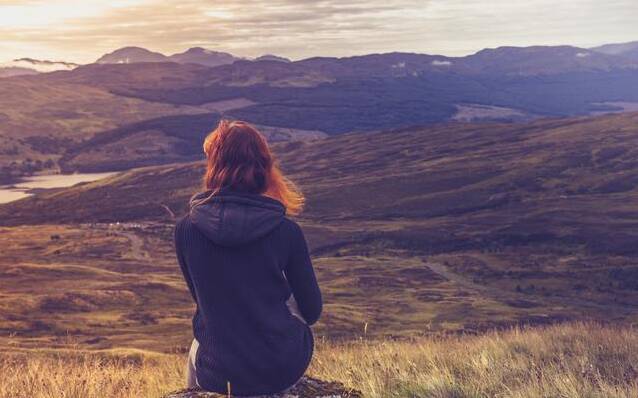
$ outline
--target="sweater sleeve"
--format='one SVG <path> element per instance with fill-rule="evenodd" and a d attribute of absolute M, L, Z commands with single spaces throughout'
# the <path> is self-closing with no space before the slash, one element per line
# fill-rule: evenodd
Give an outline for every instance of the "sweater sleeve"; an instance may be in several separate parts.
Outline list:
<path fill-rule="evenodd" d="M 184 238 L 184 231 L 183 233 L 185 219 L 181 219 L 176 225 L 174 231 L 174 242 L 177 260 L 188 288 L 192 296 L 194 301 L 197 302 L 197 298 L 191 276 L 183 254 L 184 246 L 185 245 Z"/>
<path fill-rule="evenodd" d="M 294 221 L 293 235 L 291 238 L 291 245 L 290 256 L 285 269 L 285 274 L 298 305 L 301 314 L 308 324 L 311 325 L 317 322 L 322 312 L 322 297 L 309 254 L 306 241 L 303 233 L 301 229 Z"/>

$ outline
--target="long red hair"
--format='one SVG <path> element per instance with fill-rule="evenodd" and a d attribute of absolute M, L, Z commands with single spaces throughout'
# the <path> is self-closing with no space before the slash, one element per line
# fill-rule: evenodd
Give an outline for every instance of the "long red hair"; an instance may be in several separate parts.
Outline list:
<path fill-rule="evenodd" d="M 204 179 L 205 189 L 217 192 L 224 187 L 240 192 L 258 194 L 262 194 L 277 200 L 283 204 L 288 214 L 295 215 L 299 214 L 303 208 L 304 198 L 297 186 L 283 175 L 264 137 L 256 128 L 245 122 L 222 120 L 214 131 L 207 136 L 203 146 L 207 159 L 207 167 Z"/>

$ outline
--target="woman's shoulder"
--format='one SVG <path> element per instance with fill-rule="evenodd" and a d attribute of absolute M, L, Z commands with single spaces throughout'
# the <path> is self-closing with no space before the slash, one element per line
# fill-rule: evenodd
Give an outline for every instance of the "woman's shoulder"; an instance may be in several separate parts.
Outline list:
<path fill-rule="evenodd" d="M 286 215 L 283 219 L 282 224 L 281 224 L 285 231 L 291 233 L 297 234 L 302 232 L 301 226 L 294 220 L 290 218 Z"/>
<path fill-rule="evenodd" d="M 190 236 L 193 234 L 198 232 L 191 220 L 188 214 L 178 218 L 175 224 L 174 229 L 174 237 L 176 242 L 183 240 L 186 236 Z"/>
<path fill-rule="evenodd" d="M 296 221 L 288 217 L 284 217 L 281 225 L 282 231 L 281 236 L 283 236 L 286 241 L 294 243 L 293 245 L 305 240 L 305 236 L 302 228 L 300 224 Z"/>

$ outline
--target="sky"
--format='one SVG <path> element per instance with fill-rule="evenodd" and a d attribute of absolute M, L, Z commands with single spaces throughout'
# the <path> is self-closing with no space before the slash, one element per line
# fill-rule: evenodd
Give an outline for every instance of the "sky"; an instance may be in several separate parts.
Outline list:
<path fill-rule="evenodd" d="M 517 46 L 566 44 L 587 47 L 608 43 L 638 40 L 638 0 L 329 0 L 217 0 L 211 1 L 189 0 L 80 0 L 0 0 L 0 62 L 23 57 L 83 63 L 93 62 L 103 54 L 125 46 L 140 46 L 169 55 L 196 46 L 213 50 L 230 52 L 238 56 L 253 57 L 269 53 L 299 59 L 314 56 L 341 56 L 400 51 L 459 56 L 473 53 L 481 49 L 509 45 Z"/>

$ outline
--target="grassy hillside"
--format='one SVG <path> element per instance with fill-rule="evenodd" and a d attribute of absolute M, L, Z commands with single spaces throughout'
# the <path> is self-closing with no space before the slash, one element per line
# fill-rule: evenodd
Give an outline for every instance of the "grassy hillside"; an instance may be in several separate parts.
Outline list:
<path fill-rule="evenodd" d="M 314 330 L 320 345 L 310 373 L 320 377 L 339 380 L 374 397 L 488 397 L 497 396 L 632 397 L 638 394 L 636 361 L 638 337 L 630 325 L 638 323 L 637 209 L 636 205 L 638 113 L 590 118 L 547 120 L 524 124 L 458 124 L 332 137 L 322 140 L 274 144 L 283 167 L 308 195 L 308 209 L 298 220 L 305 230 L 325 300 L 324 315 Z M 0 362 L 0 396 L 133 396 L 155 395 L 180 387 L 193 307 L 175 262 L 172 244 L 172 213 L 184 214 L 189 196 L 198 189 L 203 170 L 201 161 L 135 169 L 104 180 L 41 194 L 35 197 L 0 206 Z M 527 325 L 557 324 L 545 328 L 492 332 Z M 613 327 L 571 322 L 592 320 L 618 325 Z"/>
<path fill-rule="evenodd" d="M 634 254 L 638 211 L 634 205 L 638 180 L 636 160 L 638 144 L 638 113 L 593 118 L 549 120 L 525 124 L 456 124 L 364 134 L 348 134 L 325 140 L 274 145 L 283 167 L 302 187 L 308 198 L 308 206 L 303 218 L 314 222 L 338 224 L 341 229 L 373 223 L 375 228 L 360 229 L 359 240 L 386 240 L 404 248 L 435 248 L 439 251 L 481 248 L 492 250 L 529 243 L 573 245 L 601 254 Z M 164 204 L 177 213 L 183 213 L 189 196 L 198 189 L 203 171 L 200 162 L 134 170 L 110 179 L 28 199 L 0 207 L 0 223 L 4 225 L 69 222 L 157 220 L 166 219 Z"/>
<path fill-rule="evenodd" d="M 121 170 L 128 167 L 193 160 L 199 154 L 200 144 L 195 151 L 193 144 L 219 120 L 220 114 L 233 109 L 253 105 L 252 101 L 236 97 L 192 105 L 183 105 L 154 100 L 149 101 L 117 93 L 124 87 L 134 87 L 139 84 L 172 89 L 183 84 L 203 84 L 211 68 L 194 65 L 167 64 L 133 65 L 135 73 L 127 74 L 127 66 L 88 66 L 72 71 L 2 79 L 0 83 L 0 184 L 8 183 L 16 177 L 44 170 L 54 170 L 61 166 L 64 170 L 97 169 Z M 317 135 L 318 131 L 300 131 L 296 128 L 269 129 L 269 135 L 278 140 Z"/>
<path fill-rule="evenodd" d="M 638 370 L 635 365 L 638 361 L 638 333 L 632 329 L 623 329 L 586 324 L 574 324 L 547 328 L 517 329 L 501 333 L 492 333 L 477 337 L 467 336 L 430 339 L 421 338 L 405 341 L 362 340 L 344 344 L 319 343 L 309 374 L 322 378 L 341 381 L 349 387 L 360 389 L 369 398 L 402 397 L 464 398 L 505 396 L 523 398 L 550 397 L 580 398 L 585 397 L 626 398 L 638 396 Z M 25 396 L 40 398 L 53 396 L 112 397 L 158 397 L 162 394 L 183 387 L 185 354 L 160 354 L 136 350 L 116 350 L 93 352 L 41 349 L 25 350 L 16 348 L 3 352 L 0 358 L 0 396 Z"/>
<path fill-rule="evenodd" d="M 0 348 L 14 344 L 27 348 L 45 347 L 101 349 L 124 347 L 170 352 L 180 347 L 189 336 L 193 304 L 177 267 L 171 240 L 171 226 L 160 224 L 97 224 L 70 226 L 43 225 L 0 229 L 0 241 L 3 251 L 0 261 Z M 513 274 L 505 279 L 494 277 L 484 285 L 470 280 L 471 275 L 456 264 L 438 265 L 419 253 L 369 246 L 344 245 L 338 250 L 320 254 L 317 245 L 340 240 L 341 232 L 331 237 L 329 231 L 306 223 L 305 228 L 313 249 L 315 267 L 324 296 L 325 312 L 315 331 L 318 338 L 337 340 L 359 338 L 366 324 L 368 336 L 412 336 L 448 331 L 477 331 L 519 323 L 548 323 L 584 312 L 583 317 L 607 319 L 613 314 L 634 320 L 636 315 L 611 302 L 612 294 L 598 297 L 598 302 L 589 302 L 584 292 L 573 292 L 567 289 L 574 281 L 557 272 L 545 276 L 552 279 L 557 295 L 544 297 L 530 292 L 516 292 L 513 284 L 520 276 Z M 626 300 L 636 299 L 625 292 Z M 387 311 L 388 303 L 392 303 L 393 311 Z"/>
<path fill-rule="evenodd" d="M 63 172 L 92 172 L 120 170 L 127 170 L 135 167 L 182 162 L 191 162 L 202 157 L 202 142 L 219 121 L 221 114 L 217 111 L 190 115 L 178 115 L 162 117 L 129 124 L 112 130 L 106 131 L 67 148 L 59 163 Z M 270 142 L 307 140 L 323 138 L 325 134 L 319 131 L 315 131 L 265 126 L 258 126 Z M 214 111 L 214 104 L 207 104 Z M 234 106 L 231 101 L 225 106 Z"/>
<path fill-rule="evenodd" d="M 610 320 L 629 323 L 638 321 L 636 274 L 637 209 L 635 203 L 637 115 L 626 114 L 589 119 L 552 120 L 520 125 L 458 125 L 403 129 L 388 133 L 350 134 L 318 141 L 276 144 L 282 165 L 308 195 L 308 209 L 299 219 L 307 235 L 326 300 L 326 313 L 317 329 L 318 335 L 330 338 L 353 338 L 368 323 L 371 336 L 402 336 L 447 331 L 479 331 L 524 323 L 540 324 L 583 319 Z M 47 344 L 64 344 L 69 331 L 85 346 L 104 348 L 121 346 L 165 349 L 186 334 L 191 305 L 175 265 L 170 233 L 173 221 L 167 208 L 182 215 L 189 197 L 197 189 L 203 171 L 200 162 L 138 169 L 103 180 L 0 206 L 0 223 L 14 227 L 3 229 L 2 288 L 7 303 L 25 302 L 24 308 L 6 304 L 0 328 L 17 334 L 25 345 L 35 345 L 48 337 Z M 164 336 L 161 348 L 143 337 L 147 333 Z M 53 274 L 57 277 L 42 290 L 38 281 L 48 281 Z M 42 323 L 30 324 L 34 313 Z M 94 298 L 113 295 L 112 301 Z M 386 311 L 388 302 L 393 303 L 394 311 Z"/>
<path fill-rule="evenodd" d="M 179 106 L 117 96 L 103 88 L 79 84 L 47 81 L 40 76 L 3 79 L 0 82 L 0 184 L 11 175 L 26 174 L 43 169 L 52 169 L 66 150 L 103 131 L 161 116 L 207 113 L 212 112 L 207 108 L 192 106 Z"/>

